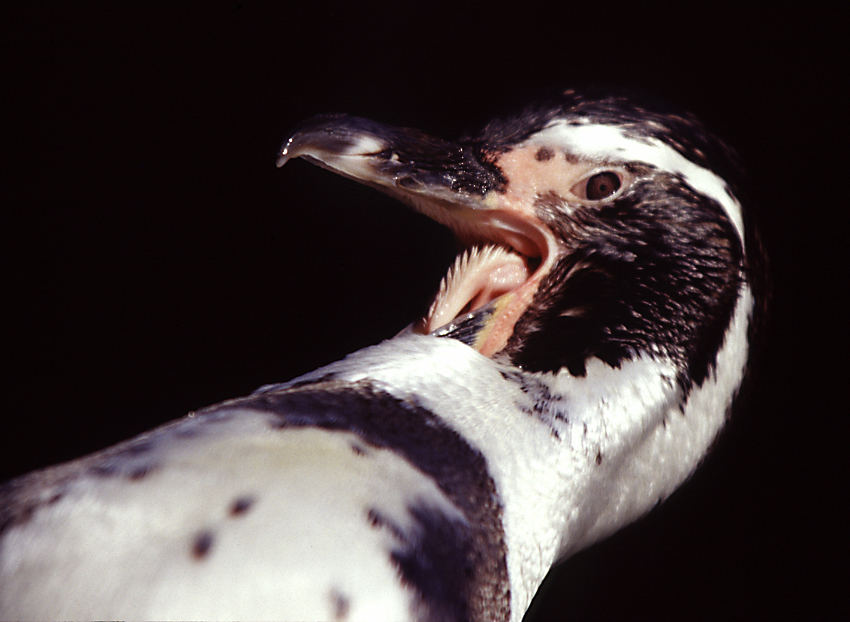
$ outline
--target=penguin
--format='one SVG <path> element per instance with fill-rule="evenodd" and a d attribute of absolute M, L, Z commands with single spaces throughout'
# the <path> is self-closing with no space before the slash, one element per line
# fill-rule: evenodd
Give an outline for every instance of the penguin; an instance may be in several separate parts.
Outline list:
<path fill-rule="evenodd" d="M 297 128 L 278 153 L 278 167 L 298 158 L 381 191 L 452 230 L 461 248 L 425 313 L 395 337 L 287 382 L 264 386 L 247 396 L 216 404 L 95 454 L 16 478 L 0 488 L 0 619 L 63 618 L 357 620 L 521 620 L 549 568 L 648 512 L 693 474 L 726 422 L 747 370 L 758 296 L 758 245 L 740 198 L 734 154 L 691 116 L 648 108 L 621 97 L 592 97 L 570 90 L 455 141 L 344 114 L 316 116 Z"/>

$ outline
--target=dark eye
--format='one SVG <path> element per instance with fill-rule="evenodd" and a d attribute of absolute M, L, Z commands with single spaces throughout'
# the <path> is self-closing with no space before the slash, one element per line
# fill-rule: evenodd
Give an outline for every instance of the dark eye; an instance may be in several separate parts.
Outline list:
<path fill-rule="evenodd" d="M 612 196 L 621 187 L 621 181 L 620 177 L 617 173 L 609 171 L 605 171 L 593 175 L 585 180 L 581 181 L 573 187 L 572 192 L 581 199 L 596 200 L 600 200 Z"/>

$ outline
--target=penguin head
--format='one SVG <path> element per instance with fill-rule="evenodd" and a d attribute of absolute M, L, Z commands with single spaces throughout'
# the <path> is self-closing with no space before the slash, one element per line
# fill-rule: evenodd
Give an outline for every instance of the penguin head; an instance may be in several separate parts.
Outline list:
<path fill-rule="evenodd" d="M 392 127 L 349 115 L 323 115 L 305 122 L 281 147 L 278 166 L 296 156 L 383 191 L 453 230 L 463 248 L 442 282 L 427 314 L 414 325 L 414 331 L 461 340 L 485 355 L 530 372 L 584 375 L 586 361 L 595 357 L 614 367 L 641 354 L 674 360 L 683 389 L 708 377 L 728 330 L 737 301 L 749 278 L 744 214 L 735 189 L 736 160 L 732 152 L 690 116 L 652 110 L 619 97 L 590 98 L 568 90 L 552 101 L 531 107 L 516 116 L 491 122 L 477 134 L 452 142 L 409 128 Z"/>

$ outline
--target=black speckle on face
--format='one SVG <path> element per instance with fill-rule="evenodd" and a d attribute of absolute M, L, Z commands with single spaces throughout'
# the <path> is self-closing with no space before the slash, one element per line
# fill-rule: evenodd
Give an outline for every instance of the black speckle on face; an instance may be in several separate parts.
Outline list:
<path fill-rule="evenodd" d="M 566 161 L 571 164 L 575 164 L 579 162 L 579 157 L 571 153 L 565 151 L 564 156 Z"/>
<path fill-rule="evenodd" d="M 242 516 L 248 512 L 255 503 L 255 498 L 248 495 L 243 495 L 233 500 L 229 508 L 229 514 L 233 517 Z"/>
<path fill-rule="evenodd" d="M 595 461 L 596 465 L 601 465 L 603 457 L 602 459 L 602 456 L 601 451 L 598 451 L 596 456 Z"/>
<path fill-rule="evenodd" d="M 350 610 L 350 598 L 340 590 L 337 588 L 331 588 L 329 596 L 331 603 L 332 620 L 341 621 L 346 619 Z"/>
<path fill-rule="evenodd" d="M 553 151 L 545 147 L 541 147 L 535 154 L 535 159 L 541 162 L 550 160 L 554 156 Z"/>
<path fill-rule="evenodd" d="M 207 530 L 203 530 L 194 536 L 191 547 L 191 554 L 193 558 L 199 561 L 207 557 L 214 542 L 214 536 L 212 532 Z"/>
<path fill-rule="evenodd" d="M 540 193 L 535 197 L 534 204 L 535 208 L 542 210 L 558 211 L 563 209 L 567 204 L 567 200 L 552 189 L 547 191 Z"/>

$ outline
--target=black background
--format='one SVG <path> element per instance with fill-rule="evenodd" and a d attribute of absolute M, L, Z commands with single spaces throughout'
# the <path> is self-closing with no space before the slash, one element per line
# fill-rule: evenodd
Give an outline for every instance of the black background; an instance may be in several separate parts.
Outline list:
<path fill-rule="evenodd" d="M 699 473 L 652 515 L 558 568 L 536 608 L 534 620 L 808 618 L 846 616 L 847 543 L 843 505 L 847 494 L 846 407 L 835 404 L 846 391 L 846 260 L 836 252 L 847 248 L 845 127 L 848 107 L 841 89 L 848 79 L 836 14 L 813 6 L 746 9 L 718 5 L 688 10 L 596 3 L 589 6 L 481 3 L 462 7 L 439 3 L 330 5 L 306 1 L 272 10 L 249 3 L 212 3 L 155 9 L 110 5 L 21 7 L 3 16 L 2 188 L 4 276 L 2 479 L 89 452 L 206 405 L 291 377 L 394 334 L 422 311 L 455 251 L 450 234 L 374 192 L 298 161 L 275 170 L 275 151 L 294 124 L 318 112 L 343 111 L 419 128 L 450 138 L 557 88 L 597 83 L 642 88 L 694 112 L 740 151 L 749 169 L 755 209 L 771 256 L 775 295 L 770 329 L 745 405 Z"/>

